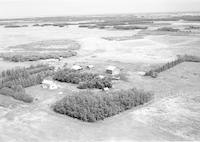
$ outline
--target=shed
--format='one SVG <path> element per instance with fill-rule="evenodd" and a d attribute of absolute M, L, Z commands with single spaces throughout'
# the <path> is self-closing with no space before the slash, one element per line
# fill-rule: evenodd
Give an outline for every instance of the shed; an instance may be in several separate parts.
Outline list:
<path fill-rule="evenodd" d="M 43 80 L 42 83 L 42 88 L 53 90 L 58 89 L 58 85 L 56 85 L 53 81 L 49 80 Z"/>
<path fill-rule="evenodd" d="M 63 58 L 64 57 L 59 57 L 59 61 L 61 61 Z"/>
<path fill-rule="evenodd" d="M 70 68 L 73 70 L 82 70 L 83 68 L 81 66 L 77 65 L 74 65 Z"/>
<path fill-rule="evenodd" d="M 111 74 L 115 76 L 120 74 L 120 69 L 114 66 L 108 66 L 106 69 L 106 73 Z"/>
<path fill-rule="evenodd" d="M 87 65 L 87 68 L 90 69 L 94 68 L 94 65 Z"/>
<path fill-rule="evenodd" d="M 106 77 L 102 75 L 98 75 L 99 80 L 100 79 L 104 79 Z"/>
<path fill-rule="evenodd" d="M 102 89 L 104 90 L 102 91 L 107 91 L 105 92 L 109 91 L 109 88 L 107 87 Z"/>

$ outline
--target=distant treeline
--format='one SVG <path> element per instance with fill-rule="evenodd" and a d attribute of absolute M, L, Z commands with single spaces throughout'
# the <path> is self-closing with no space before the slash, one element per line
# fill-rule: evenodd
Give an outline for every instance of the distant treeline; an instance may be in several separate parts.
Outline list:
<path fill-rule="evenodd" d="M 15 28 L 28 27 L 28 25 L 6 25 L 3 27 L 8 28 Z"/>
<path fill-rule="evenodd" d="M 181 30 L 179 29 L 178 29 L 170 27 L 160 27 L 162 28 L 158 28 L 157 31 L 171 32 L 179 32 Z"/>
<path fill-rule="evenodd" d="M 64 58 L 68 58 L 74 56 L 78 55 L 77 54 L 77 53 L 73 51 L 69 51 L 67 52 L 61 52 L 55 53 L 57 52 L 43 53 L 24 53 L 26 54 L 18 53 L 7 53 L 1 54 L 1 56 L 0 57 L 7 61 L 17 62 L 34 61 L 49 59 L 59 59 L 60 57 Z"/>
<path fill-rule="evenodd" d="M 91 29 L 95 28 L 102 29 L 107 29 L 105 28 L 120 30 L 133 30 L 142 29 L 144 30 L 148 28 L 147 26 L 133 25 L 136 24 L 150 24 L 150 22 L 140 21 L 136 22 L 122 23 L 124 22 L 115 23 L 108 21 L 110 22 L 104 23 L 91 23 L 93 22 L 86 24 L 84 23 L 79 25 L 80 28 L 87 28 Z M 151 23 L 153 23 L 152 21 Z"/>
<path fill-rule="evenodd" d="M 140 26 L 128 25 L 124 26 L 120 25 L 116 26 L 113 26 L 114 29 L 121 30 L 133 30 L 144 29 L 142 30 L 149 28 L 146 26 Z"/>
<path fill-rule="evenodd" d="M 73 25 L 69 23 L 56 23 L 54 24 L 35 24 L 31 26 L 38 27 L 42 27 L 51 26 L 60 27 L 64 27 L 69 25 Z"/>

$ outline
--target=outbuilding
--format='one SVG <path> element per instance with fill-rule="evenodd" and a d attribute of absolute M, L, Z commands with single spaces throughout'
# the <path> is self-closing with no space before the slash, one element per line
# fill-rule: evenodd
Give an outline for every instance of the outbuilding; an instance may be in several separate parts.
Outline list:
<path fill-rule="evenodd" d="M 121 74 L 120 73 L 120 69 L 114 66 L 108 66 L 106 69 L 106 73 L 113 75 L 113 76 Z"/>
<path fill-rule="evenodd" d="M 58 85 L 55 85 L 57 84 L 50 80 L 43 80 L 42 83 L 42 88 L 47 89 L 53 90 L 58 89 Z"/>
<path fill-rule="evenodd" d="M 100 79 L 104 79 L 106 77 L 102 75 L 98 75 L 99 80 Z"/>
<path fill-rule="evenodd" d="M 94 65 L 87 65 L 87 68 L 90 69 L 94 68 Z"/>
<path fill-rule="evenodd" d="M 71 68 L 73 70 L 77 70 L 75 71 L 79 70 L 82 70 L 83 68 L 81 66 L 77 65 L 73 65 Z"/>
<path fill-rule="evenodd" d="M 120 78 L 120 69 L 114 66 L 108 66 L 106 69 L 106 73 L 111 74 L 112 75 L 112 79 L 117 80 L 121 79 Z"/>

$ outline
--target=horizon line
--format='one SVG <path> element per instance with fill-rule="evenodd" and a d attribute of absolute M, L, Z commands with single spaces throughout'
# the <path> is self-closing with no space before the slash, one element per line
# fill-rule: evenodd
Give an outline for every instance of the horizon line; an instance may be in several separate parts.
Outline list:
<path fill-rule="evenodd" d="M 45 18 L 49 18 L 64 17 L 74 17 L 89 16 L 104 16 L 108 15 L 106 16 L 111 15 L 109 16 L 114 15 L 130 15 L 145 14 L 164 14 L 171 13 L 171 14 L 175 13 L 173 14 L 178 13 L 199 13 L 200 15 L 200 11 L 171 11 L 169 12 L 137 12 L 129 13 L 131 12 L 127 13 L 112 13 L 96 14 L 78 14 L 62 15 L 55 15 L 49 16 L 51 15 L 41 16 L 34 16 L 22 17 L 4 18 L 0 18 L 1 21 L 6 20 L 17 20 L 30 19 Z"/>

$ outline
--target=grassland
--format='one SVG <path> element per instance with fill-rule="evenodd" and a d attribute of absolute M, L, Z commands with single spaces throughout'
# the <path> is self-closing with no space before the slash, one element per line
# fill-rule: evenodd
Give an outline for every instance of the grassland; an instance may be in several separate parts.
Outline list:
<path fill-rule="evenodd" d="M 1 134 L 0 141 L 4 142 L 13 140 L 20 141 L 98 141 L 163 141 L 200 140 L 199 132 L 200 128 L 199 101 L 199 76 L 199 58 L 193 58 L 199 54 L 199 36 L 198 29 L 194 28 L 190 33 L 184 32 L 185 28 L 191 25 L 198 25 L 199 16 L 175 16 L 176 14 L 166 16 L 162 14 L 157 16 L 153 15 L 124 15 L 69 17 L 58 17 L 32 18 L 20 20 L 0 21 L 1 28 L 0 41 L 1 50 L 6 49 L 11 50 L 13 54 L 30 55 L 30 54 L 42 56 L 43 53 L 60 53 L 66 50 L 68 52 L 68 46 L 56 41 L 66 39 L 72 39 L 81 44 L 81 48 L 77 51 L 78 55 L 71 58 L 65 58 L 60 60 L 53 60 L 53 64 L 64 65 L 69 68 L 75 64 L 81 66 L 94 65 L 94 69 L 87 69 L 90 74 L 74 73 L 70 77 L 68 73 L 58 73 L 59 80 L 53 81 L 61 87 L 55 90 L 45 89 L 41 87 L 40 83 L 35 80 L 35 75 L 45 71 L 49 67 L 42 68 L 26 67 L 27 73 L 17 75 L 24 76 L 13 80 L 3 75 L 0 78 L 9 83 L 4 87 L 0 89 L 0 93 L 6 90 L 5 94 L 0 96 L 0 132 Z M 124 74 L 125 72 L 125 77 L 121 76 L 121 80 L 112 80 L 112 88 L 104 92 L 99 89 L 91 89 L 98 84 L 102 85 L 103 83 L 95 78 L 93 72 L 104 75 L 106 67 L 112 65 L 119 67 Z M 12 66 L 34 64 L 36 62 L 24 62 L 18 63 L 1 60 L 1 68 L 9 68 Z M 174 57 L 178 54 L 182 55 L 187 54 L 192 56 L 187 56 L 187 62 L 183 62 L 175 67 Z M 113 29 L 114 26 L 131 26 L 135 26 L 148 27 L 148 29 L 126 30 L 121 30 Z M 25 94 L 35 99 L 34 102 L 30 104 L 22 102 L 19 93 L 22 93 L 25 88 Z M 157 78 L 144 77 L 142 74 L 152 69 L 161 72 Z M 4 28 L 3 25 L 9 25 L 9 23 L 20 25 L 31 23 L 28 25 L 36 25 L 23 28 Z M 153 100 L 149 103 L 144 102 L 147 94 L 152 94 L 142 90 L 148 90 L 154 94 Z M 84 91 L 79 89 L 77 82 L 91 91 Z M 12 84 L 19 84 L 21 87 L 12 87 Z M 174 62 L 163 67 L 162 65 L 172 61 Z M 15 96 L 19 97 L 21 101 L 16 100 Z M 68 28 L 61 28 L 64 24 Z M 157 30 L 164 27 L 168 27 L 161 30 Z M 96 123 L 84 123 L 92 121 Z M 51 72 L 50 77 L 55 75 Z M 180 28 L 180 32 L 175 30 Z M 61 116 L 59 113 L 66 114 Z M 54 27 L 53 24 L 59 24 Z M 44 60 L 40 62 L 49 62 Z M 171 27 L 174 29 L 167 29 Z M 42 51 L 41 53 L 36 50 Z"/>

